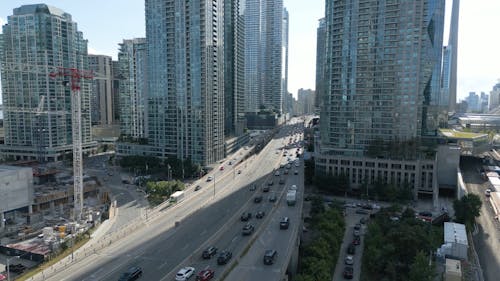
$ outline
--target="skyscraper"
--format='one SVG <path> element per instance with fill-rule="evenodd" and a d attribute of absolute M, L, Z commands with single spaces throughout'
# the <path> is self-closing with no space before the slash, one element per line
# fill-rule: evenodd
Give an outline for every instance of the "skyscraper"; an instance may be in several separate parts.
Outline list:
<path fill-rule="evenodd" d="M 283 69 L 287 59 L 283 57 L 283 52 L 287 53 L 284 44 L 286 39 L 283 34 L 285 23 L 285 13 L 282 0 L 247 0 L 245 11 L 245 101 L 247 112 L 258 112 L 262 109 L 266 109 L 278 113 L 282 113 L 283 85 L 283 79 L 286 75 Z"/>
<path fill-rule="evenodd" d="M 147 72 L 148 80 L 148 143 L 154 150 L 150 154 L 164 158 L 173 156 L 182 159 L 190 159 L 195 163 L 205 165 L 216 161 L 224 157 L 224 28 L 224 5 L 223 0 L 180 1 L 166 0 L 145 0 L 147 50 L 148 58 Z"/>
<path fill-rule="evenodd" d="M 225 136 L 238 136 L 242 135 L 245 127 L 245 115 L 244 92 L 245 89 L 244 76 L 245 33 L 245 29 L 244 16 L 245 8 L 243 0 L 224 0 L 224 24 L 225 28 L 224 33 L 224 71 L 225 83 L 224 90 L 225 98 L 224 102 Z"/>
<path fill-rule="evenodd" d="M 451 112 L 455 111 L 456 102 L 457 80 L 457 69 L 458 47 L 458 38 L 459 20 L 459 16 L 460 0 L 453 0 L 452 13 L 451 15 L 450 30 L 448 41 L 448 48 L 451 53 L 450 55 L 449 90 L 449 111 Z"/>
<path fill-rule="evenodd" d="M 25 5 L 15 9 L 13 15 L 8 17 L 8 22 L 3 28 L 1 51 L 1 72 L 4 112 L 5 143 L 1 148 L 3 154 L 18 159 L 42 158 L 49 161 L 60 160 L 64 154 L 72 151 L 71 88 L 57 80 L 49 78 L 49 73 L 56 71 L 61 67 L 89 70 L 87 51 L 87 42 L 77 28 L 77 24 L 72 20 L 71 15 L 57 8 L 42 4 Z M 95 148 L 95 144 L 91 140 L 90 96 L 91 90 L 91 81 L 81 80 L 82 121 L 81 125 L 83 149 Z"/>
<path fill-rule="evenodd" d="M 120 99 L 120 131 L 122 136 L 134 139 L 135 140 L 147 138 L 147 119 L 148 114 L 147 107 L 147 63 L 146 42 L 146 38 L 136 38 L 129 40 L 124 40 L 120 45 L 120 50 L 118 56 L 118 66 L 115 70 L 118 77 L 118 95 Z"/>
<path fill-rule="evenodd" d="M 286 104 L 285 100 L 288 93 L 288 59 L 289 27 L 289 13 L 285 7 L 283 10 L 283 19 L 282 36 L 283 40 L 282 45 L 282 83 L 281 88 L 282 92 L 281 97 L 282 106 L 281 107 L 283 112 L 287 112 L 285 104 Z"/>
<path fill-rule="evenodd" d="M 325 47 L 326 49 L 325 43 L 326 27 L 324 18 L 319 20 L 319 25 L 317 29 L 317 41 L 316 64 L 316 84 L 315 82 L 316 87 L 315 92 L 316 92 L 315 101 L 315 106 L 318 111 L 320 107 L 321 96 L 325 95 L 324 90 L 325 92 L 325 72 L 324 74 L 325 66 Z"/>
<path fill-rule="evenodd" d="M 113 106 L 113 94 L 112 57 L 101 55 L 89 55 L 89 67 L 95 76 L 92 84 L 91 105 L 91 117 L 92 125 L 110 125 L 114 123 Z"/>
<path fill-rule="evenodd" d="M 392 1 L 380 1 L 376 0 L 362 1 L 349 0 L 345 1 L 326 1 L 325 23 L 326 27 L 325 71 L 326 83 L 321 99 L 320 138 L 316 161 L 318 173 L 347 174 L 354 185 L 359 185 L 365 180 L 371 182 L 380 177 L 393 184 L 410 183 L 420 192 L 431 192 L 435 187 L 433 160 L 429 160 L 430 174 L 426 171 L 424 176 L 414 171 L 420 171 L 422 162 L 407 164 L 403 160 L 392 168 L 385 151 L 370 151 L 379 142 L 406 144 L 410 146 L 424 136 L 435 135 L 438 127 L 440 110 L 440 82 L 444 20 L 444 0 Z M 416 169 L 411 173 L 405 173 L 398 169 L 405 169 L 405 164 Z M 378 158 L 380 152 L 385 155 Z M 389 170 L 380 170 L 382 166 Z"/>

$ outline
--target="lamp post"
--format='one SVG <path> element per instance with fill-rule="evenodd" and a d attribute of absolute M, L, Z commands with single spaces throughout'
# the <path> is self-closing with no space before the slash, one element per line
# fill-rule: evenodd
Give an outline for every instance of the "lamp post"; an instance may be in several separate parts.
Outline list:
<path fill-rule="evenodd" d="M 19 256 L 13 256 L 15 257 L 7 258 L 6 259 L 7 276 L 7 281 L 10 281 L 10 260 L 15 258 L 19 259 L 21 257 Z"/>
<path fill-rule="evenodd" d="M 215 198 L 215 184 L 216 178 L 214 173 L 213 180 L 213 198 Z"/>

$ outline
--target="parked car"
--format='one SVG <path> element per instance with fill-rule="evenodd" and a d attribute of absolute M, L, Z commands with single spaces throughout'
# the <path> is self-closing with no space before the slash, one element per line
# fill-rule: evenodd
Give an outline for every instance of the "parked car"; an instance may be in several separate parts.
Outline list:
<path fill-rule="evenodd" d="M 353 241 L 352 242 L 353 245 L 360 245 L 360 237 L 354 237 Z"/>
<path fill-rule="evenodd" d="M 350 244 L 347 249 L 347 253 L 351 255 L 354 255 L 355 253 L 355 245 L 351 244 Z"/>
<path fill-rule="evenodd" d="M 202 256 L 205 259 L 209 259 L 217 253 L 217 248 L 212 246 L 209 247 L 203 251 Z"/>
<path fill-rule="evenodd" d="M 364 209 L 358 209 L 354 212 L 357 214 L 369 214 L 369 211 Z"/>
<path fill-rule="evenodd" d="M 268 186 L 264 186 L 262 189 L 263 192 L 269 192 L 270 191 L 270 187 Z"/>
<path fill-rule="evenodd" d="M 222 265 L 227 263 L 231 258 L 232 257 L 232 253 L 230 251 L 226 251 L 226 250 L 220 253 L 217 259 L 217 261 L 218 265 Z"/>
<path fill-rule="evenodd" d="M 215 273 L 214 270 L 210 269 L 207 268 L 199 272 L 196 278 L 196 281 L 207 281 L 211 280 L 214 276 Z"/>
<path fill-rule="evenodd" d="M 275 202 L 277 201 L 277 197 L 275 193 L 273 192 L 269 197 L 269 202 Z"/>
<path fill-rule="evenodd" d="M 188 279 L 194 274 L 195 270 L 195 268 L 191 267 L 185 267 L 181 269 L 180 269 L 176 275 L 175 281 L 184 281 Z"/>
<path fill-rule="evenodd" d="M 363 224 L 365 224 L 367 222 L 367 218 L 363 217 L 360 219 L 360 223 Z"/>
<path fill-rule="evenodd" d="M 258 185 L 254 184 L 248 189 L 251 191 L 255 191 L 257 187 L 257 186 Z"/>
<path fill-rule="evenodd" d="M 353 277 L 353 267 L 351 266 L 346 266 L 344 269 L 343 273 L 343 277 L 346 279 L 352 279 Z"/>
<path fill-rule="evenodd" d="M 354 228 L 356 230 L 360 230 L 361 228 L 361 224 L 359 223 L 355 225 Z"/>
<path fill-rule="evenodd" d="M 119 281 L 129 281 L 138 279 L 141 275 L 142 277 L 142 268 L 140 267 L 134 266 L 132 267 L 131 267 L 125 272 L 120 276 Z"/>
<path fill-rule="evenodd" d="M 347 255 L 345 258 L 345 264 L 348 265 L 353 265 L 354 263 L 354 259 L 352 255 Z"/>

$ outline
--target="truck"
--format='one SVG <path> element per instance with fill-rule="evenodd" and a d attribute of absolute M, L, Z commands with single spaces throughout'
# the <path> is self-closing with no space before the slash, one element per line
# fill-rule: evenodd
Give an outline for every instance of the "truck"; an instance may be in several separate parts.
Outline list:
<path fill-rule="evenodd" d="M 288 206 L 294 206 L 296 202 L 296 197 L 297 191 L 295 190 L 288 190 L 286 197 L 286 199 Z"/>
<path fill-rule="evenodd" d="M 184 191 L 177 191 L 173 193 L 170 197 L 170 202 L 175 203 L 180 202 L 184 197 Z"/>

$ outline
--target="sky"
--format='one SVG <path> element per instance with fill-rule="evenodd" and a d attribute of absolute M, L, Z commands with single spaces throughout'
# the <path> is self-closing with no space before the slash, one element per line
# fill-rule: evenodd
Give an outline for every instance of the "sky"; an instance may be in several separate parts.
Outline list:
<path fill-rule="evenodd" d="M 72 15 L 74 21 L 78 23 L 78 28 L 89 42 L 89 53 L 108 55 L 117 58 L 118 45 L 122 40 L 145 36 L 144 0 L 48 0 L 44 1 L 20 0 L 0 0 L 0 25 L 4 24 L 15 8 L 25 4 L 44 3 L 57 7 Z M 458 98 L 462 99 L 470 92 L 484 92 L 489 93 L 500 77 L 500 42 L 498 18 L 500 11 L 500 0 L 462 0 L 460 10 L 458 58 Z M 298 88 L 315 89 L 316 39 L 316 31 L 319 19 L 324 16 L 325 0 L 284 0 L 284 4 L 289 12 L 290 24 L 289 31 L 289 77 L 288 90 L 296 97 Z M 447 0 L 447 6 L 451 6 L 451 1 Z"/>

